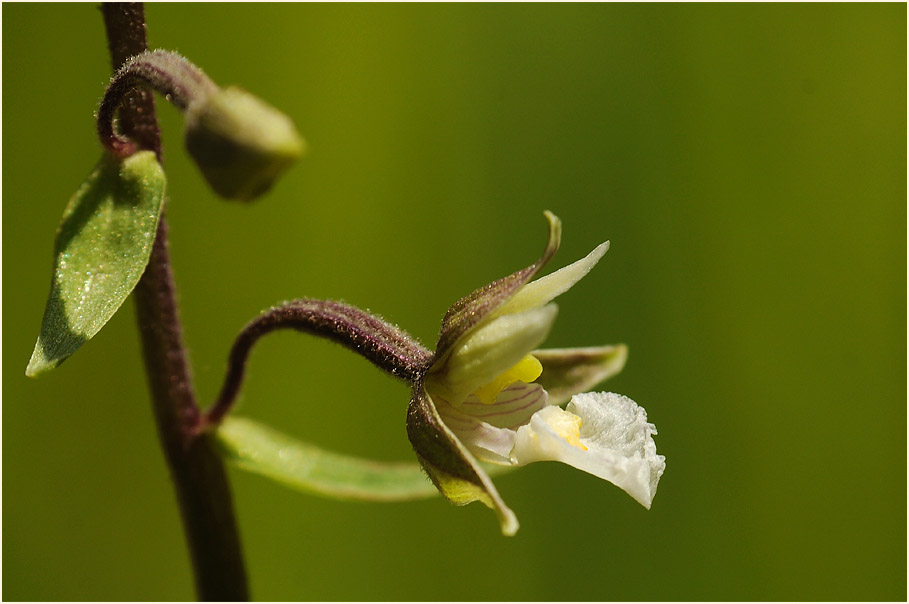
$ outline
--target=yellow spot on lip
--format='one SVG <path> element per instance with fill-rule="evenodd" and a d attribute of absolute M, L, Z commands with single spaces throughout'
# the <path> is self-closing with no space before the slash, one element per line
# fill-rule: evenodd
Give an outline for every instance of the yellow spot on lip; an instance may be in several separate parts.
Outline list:
<path fill-rule="evenodd" d="M 494 403 L 496 398 L 503 389 L 515 382 L 519 381 L 530 383 L 537 379 L 542 373 L 542 366 L 538 359 L 531 355 L 527 355 L 515 365 L 501 374 L 490 382 L 476 389 L 473 394 L 483 403 L 489 405 Z"/>
<path fill-rule="evenodd" d="M 550 426 L 558 435 L 564 439 L 571 445 L 585 451 L 589 449 L 580 442 L 580 429 L 582 422 L 580 417 L 567 411 L 563 411 L 548 420 Z"/>

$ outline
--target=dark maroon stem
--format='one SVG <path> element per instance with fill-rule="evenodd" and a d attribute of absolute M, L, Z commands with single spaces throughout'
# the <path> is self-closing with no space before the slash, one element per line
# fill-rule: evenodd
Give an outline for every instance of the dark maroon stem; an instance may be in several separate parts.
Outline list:
<path fill-rule="evenodd" d="M 115 128 L 114 118 L 120 106 L 133 90 L 140 88 L 157 91 L 183 112 L 193 103 L 203 101 L 218 90 L 216 85 L 197 67 L 178 54 L 167 51 L 152 51 L 133 56 L 116 72 L 105 93 L 97 114 L 97 127 L 100 140 L 110 152 L 119 157 L 127 157 L 137 151 L 141 145 L 119 134 Z"/>
<path fill-rule="evenodd" d="M 244 379 L 247 360 L 253 346 L 262 336 L 277 330 L 292 329 L 332 340 L 359 354 L 384 371 L 407 382 L 413 382 L 419 379 L 431 363 L 432 354 L 406 332 L 376 316 L 345 303 L 325 300 L 300 299 L 267 310 L 247 325 L 238 336 L 230 352 L 227 372 L 219 397 L 200 422 L 200 431 L 218 425 L 232 407 Z"/>
<path fill-rule="evenodd" d="M 176 490 L 193 566 L 197 593 L 201 600 L 236 601 L 248 599 L 246 576 L 228 481 L 223 464 L 209 435 L 195 436 L 199 413 L 192 387 L 176 302 L 176 293 L 169 261 L 166 220 L 162 214 L 148 266 L 134 292 L 145 363 L 159 436 Z M 129 57 L 147 50 L 144 7 L 141 3 L 106 3 L 101 6 L 106 28 L 113 67 L 116 72 Z M 143 148 L 154 150 L 160 160 L 163 155 L 151 92 L 134 89 L 120 105 L 120 131 Z"/>

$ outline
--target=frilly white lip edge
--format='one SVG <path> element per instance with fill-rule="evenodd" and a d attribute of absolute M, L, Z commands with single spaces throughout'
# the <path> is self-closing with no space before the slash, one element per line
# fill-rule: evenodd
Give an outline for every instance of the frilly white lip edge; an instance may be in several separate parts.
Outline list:
<path fill-rule="evenodd" d="M 517 432 L 511 458 L 516 465 L 548 460 L 559 461 L 608 481 L 624 490 L 646 508 L 650 508 L 660 478 L 665 470 L 665 457 L 656 453 L 656 446 L 652 438 L 657 432 L 655 426 L 647 421 L 646 411 L 629 398 L 615 393 L 594 392 L 574 395 L 565 410 L 555 406 L 546 407 L 535 413 L 528 424 L 520 427 Z"/>

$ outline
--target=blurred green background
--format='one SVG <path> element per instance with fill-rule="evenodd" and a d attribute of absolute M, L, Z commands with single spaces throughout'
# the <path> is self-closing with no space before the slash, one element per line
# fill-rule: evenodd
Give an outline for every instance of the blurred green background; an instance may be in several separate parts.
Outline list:
<path fill-rule="evenodd" d="M 494 515 L 479 504 L 456 509 L 441 499 L 401 504 L 342 503 L 301 495 L 256 477 L 231 471 L 254 597 L 271 600 L 904 600 L 906 596 L 906 5 L 220 5 L 154 4 L 147 7 L 150 44 L 184 53 L 222 84 L 239 83 L 289 113 L 312 148 L 265 199 L 254 205 L 222 203 L 209 192 L 182 147 L 178 112 L 158 99 L 169 176 L 171 245 L 199 399 L 214 399 L 234 334 L 261 309 L 284 299 L 307 296 L 341 299 L 372 309 L 433 346 L 442 314 L 460 296 L 537 258 L 545 239 L 544 208 L 563 218 L 565 242 L 552 267 L 567 265 L 607 238 L 613 246 L 595 272 L 564 297 L 549 347 L 625 342 L 631 349 L 626 371 L 605 386 L 645 405 L 669 465 L 650 513 L 613 486 L 559 464 L 537 464 L 496 480 L 522 524 L 516 538 L 501 537 Z M 91 117 L 110 73 L 101 15 L 94 5 L 3 5 L 3 599 L 166 600 L 194 597 L 175 500 L 153 429 L 131 302 L 70 361 L 40 380 L 24 378 L 48 288 L 53 233 L 64 205 L 100 155 Z M 292 332 L 267 337 L 255 351 L 239 411 L 328 448 L 382 459 L 413 459 L 403 427 L 408 389 L 342 349 Z"/>

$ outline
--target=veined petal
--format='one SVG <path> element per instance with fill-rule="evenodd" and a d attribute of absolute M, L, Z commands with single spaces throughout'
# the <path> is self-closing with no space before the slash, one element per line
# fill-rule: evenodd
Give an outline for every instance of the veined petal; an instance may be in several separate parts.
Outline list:
<path fill-rule="evenodd" d="M 610 247 L 608 241 L 601 244 L 585 257 L 546 276 L 526 284 L 505 302 L 492 311 L 491 316 L 501 316 L 505 314 L 520 312 L 541 307 L 569 289 L 587 274 L 588 274 Z"/>
<path fill-rule="evenodd" d="M 459 411 L 495 426 L 514 430 L 527 423 L 532 415 L 549 404 L 547 391 L 539 384 L 533 383 L 515 382 L 504 389 L 497 397 L 494 403 L 490 405 L 484 403 L 473 396 L 469 397 L 458 406 Z"/>
<path fill-rule="evenodd" d="M 438 402 L 437 410 L 441 419 L 462 443 L 477 459 L 491 463 L 507 465 L 511 465 L 509 454 L 513 450 L 515 439 L 515 431 L 493 426 L 477 418 L 464 413 L 446 403 L 441 398 L 435 397 Z"/>
<path fill-rule="evenodd" d="M 441 493 L 454 504 L 462 505 L 479 500 L 495 511 L 498 516 L 503 534 L 510 536 L 515 534 L 519 526 L 514 513 L 505 505 L 489 477 L 459 440 L 441 419 L 431 398 L 420 383 L 415 382 L 412 399 L 408 408 L 407 429 L 409 439 L 423 468 Z"/>
<path fill-rule="evenodd" d="M 613 393 L 586 393 L 573 396 L 566 410 L 552 405 L 542 409 L 532 417 L 529 424 L 518 429 L 512 458 L 517 465 L 546 460 L 560 461 L 613 483 L 627 492 L 640 503 L 649 509 L 660 478 L 665 469 L 665 457 L 658 455 L 652 437 L 656 432 L 655 425 L 646 422 L 646 411 L 629 398 Z"/>
<path fill-rule="evenodd" d="M 437 359 L 443 360 L 455 343 L 483 321 L 489 313 L 511 297 L 517 291 L 534 277 L 548 262 L 559 248 L 561 236 L 561 221 L 553 214 L 547 210 L 544 214 L 548 224 L 548 240 L 542 256 L 533 264 L 476 290 L 450 307 L 443 319 L 439 339 L 436 348 Z"/>
<path fill-rule="evenodd" d="M 433 366 L 426 377 L 427 388 L 433 393 L 438 393 L 452 404 L 457 406 L 479 387 L 490 382 L 499 375 L 512 367 L 546 338 L 556 317 L 557 309 L 556 304 L 550 304 L 538 309 L 499 317 L 483 325 L 458 342 L 447 358 Z"/>
<path fill-rule="evenodd" d="M 515 382 L 503 390 L 491 405 L 482 402 L 472 395 L 456 408 L 440 397 L 434 397 L 438 413 L 447 426 L 478 459 L 491 463 L 511 465 L 510 454 L 514 446 L 516 429 L 528 422 L 533 414 L 547 405 L 547 393 L 540 385 Z"/>
<path fill-rule="evenodd" d="M 561 405 L 568 401 L 574 394 L 589 391 L 598 384 L 620 372 L 624 366 L 627 359 L 627 346 L 620 344 L 611 346 L 563 349 L 553 349 L 537 350 L 530 353 L 542 363 L 543 371 L 537 381 L 549 393 L 549 405 Z"/>

